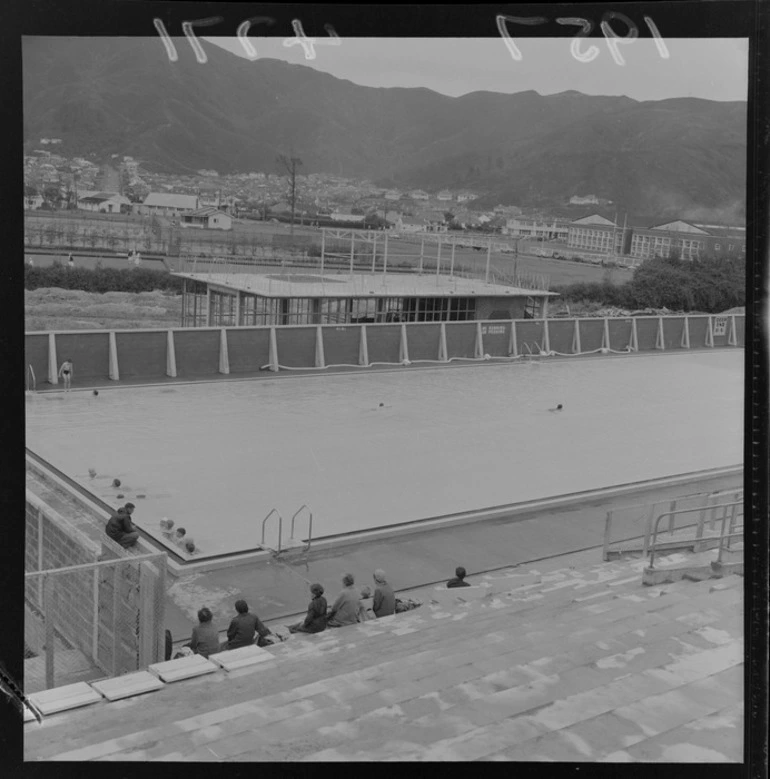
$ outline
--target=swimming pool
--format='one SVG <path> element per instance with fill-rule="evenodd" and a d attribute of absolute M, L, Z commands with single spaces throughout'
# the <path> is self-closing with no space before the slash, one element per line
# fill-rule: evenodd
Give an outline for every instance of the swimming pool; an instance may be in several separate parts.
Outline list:
<path fill-rule="evenodd" d="M 304 503 L 312 510 L 314 538 L 741 463 L 743 458 L 743 350 L 703 351 L 688 353 L 600 357 L 518 364 L 490 364 L 327 375 L 311 375 L 103 389 L 97 398 L 90 391 L 54 392 L 27 396 L 26 417 L 27 446 L 112 506 L 133 499 L 137 524 L 158 538 L 158 520 L 165 515 L 186 528 L 205 556 L 252 549 L 260 543 L 262 519 L 275 507 L 287 521 Z M 123 483 L 119 490 L 110 486 L 116 477 Z M 564 411 L 548 412 L 560 402 Z"/>

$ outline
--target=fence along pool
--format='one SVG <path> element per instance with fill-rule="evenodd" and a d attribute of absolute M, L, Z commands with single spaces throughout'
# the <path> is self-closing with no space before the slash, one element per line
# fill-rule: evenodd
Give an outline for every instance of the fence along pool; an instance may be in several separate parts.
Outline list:
<path fill-rule="evenodd" d="M 253 373 L 259 370 L 314 370 L 339 366 L 364 368 L 373 365 L 400 365 L 412 362 L 441 363 L 461 361 L 505 360 L 605 354 L 743 347 L 745 343 L 745 315 L 680 315 L 609 318 L 540 319 L 429 323 L 319 325 L 299 325 L 149 330 L 34 332 L 25 334 L 25 387 L 31 372 L 37 377 L 37 387 L 58 384 L 58 367 L 65 358 L 73 361 L 75 383 L 107 380 L 184 378 Z"/>

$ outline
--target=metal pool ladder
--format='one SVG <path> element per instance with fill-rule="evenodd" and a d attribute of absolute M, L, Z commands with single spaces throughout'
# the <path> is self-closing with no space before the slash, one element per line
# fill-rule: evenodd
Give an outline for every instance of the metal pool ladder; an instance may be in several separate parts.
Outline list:
<path fill-rule="evenodd" d="M 308 506 L 304 503 L 294 514 L 291 519 L 290 532 L 290 538 L 287 544 L 287 548 L 296 548 L 304 545 L 303 552 L 309 551 L 312 541 L 312 537 L 313 515 Z M 265 531 L 267 522 L 275 515 L 278 519 L 278 543 L 276 549 L 270 549 L 275 553 L 279 553 L 283 551 L 282 538 L 282 532 L 283 518 L 276 508 L 272 508 L 262 521 L 262 526 L 261 545 L 263 549 L 268 548 L 265 544 Z M 295 529 L 297 517 L 305 510 L 308 516 L 308 533 L 306 541 L 303 542 L 299 539 L 295 539 Z"/>

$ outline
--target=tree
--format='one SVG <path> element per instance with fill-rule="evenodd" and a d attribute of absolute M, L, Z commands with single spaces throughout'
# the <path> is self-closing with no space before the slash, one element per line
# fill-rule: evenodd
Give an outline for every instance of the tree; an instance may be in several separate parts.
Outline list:
<path fill-rule="evenodd" d="M 293 238 L 294 233 L 294 229 L 296 205 L 296 184 L 297 168 L 303 164 L 300 158 L 293 156 L 279 155 L 277 161 L 286 171 L 289 178 L 290 191 L 289 194 L 289 200 L 291 207 L 291 224 L 290 233 Z"/>

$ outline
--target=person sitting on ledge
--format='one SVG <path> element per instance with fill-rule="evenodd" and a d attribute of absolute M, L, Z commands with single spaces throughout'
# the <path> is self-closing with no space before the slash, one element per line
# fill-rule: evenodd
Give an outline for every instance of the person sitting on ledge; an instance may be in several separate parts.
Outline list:
<path fill-rule="evenodd" d="M 186 534 L 186 529 L 183 527 L 178 527 L 172 536 L 172 540 L 175 544 L 181 548 L 184 548 L 184 544 L 187 539 L 185 538 Z"/>
<path fill-rule="evenodd" d="M 332 627 L 340 627 L 346 625 L 358 623 L 358 618 L 360 594 L 354 587 L 354 578 L 352 574 L 347 573 L 343 577 L 342 581 L 343 585 L 343 589 L 328 612 L 327 626 Z"/>
<path fill-rule="evenodd" d="M 193 628 L 191 641 L 189 645 L 192 651 L 207 658 L 220 650 L 220 645 L 218 632 L 212 621 L 212 612 L 206 606 L 198 611 L 199 624 Z"/>
<path fill-rule="evenodd" d="M 125 507 L 121 507 L 117 511 L 109 520 L 106 524 L 105 531 L 108 536 L 125 548 L 133 546 L 137 543 L 139 535 L 138 531 L 131 521 L 130 514 Z"/>
<path fill-rule="evenodd" d="M 460 566 L 456 568 L 455 573 L 456 578 L 452 579 L 447 582 L 447 588 L 462 587 L 466 587 L 471 585 L 465 581 L 466 571 L 464 567 Z"/>
<path fill-rule="evenodd" d="M 375 583 L 375 587 L 373 599 L 373 612 L 377 618 L 387 616 L 395 613 L 396 598 L 393 589 L 386 579 L 385 572 L 380 569 L 376 569 L 373 575 Z"/>
<path fill-rule="evenodd" d="M 160 520 L 159 526 L 160 525 L 161 532 L 164 538 L 171 541 L 172 536 L 172 532 L 174 525 L 174 521 L 165 517 Z"/>
<path fill-rule="evenodd" d="M 358 607 L 358 621 L 363 622 L 375 618 L 371 608 L 371 604 L 367 602 L 370 601 L 372 597 L 372 593 L 371 589 L 368 585 L 364 585 L 360 591 Z"/>
<path fill-rule="evenodd" d="M 327 622 L 326 618 L 327 606 L 327 600 L 323 597 L 324 591 L 323 585 L 315 583 L 310 586 L 310 591 L 313 596 L 308 608 L 307 614 L 303 622 L 288 627 L 291 633 L 301 632 L 306 633 L 319 633 L 326 629 Z"/>
<path fill-rule="evenodd" d="M 221 647 L 225 650 L 230 650 L 254 644 L 255 634 L 258 634 L 257 645 L 263 647 L 270 643 L 264 640 L 271 632 L 261 621 L 256 614 L 250 614 L 246 600 L 240 599 L 235 604 L 237 615 L 233 618 L 227 631 L 228 640 Z"/>

